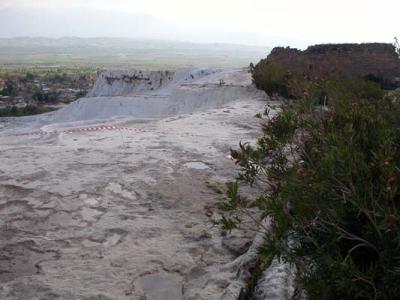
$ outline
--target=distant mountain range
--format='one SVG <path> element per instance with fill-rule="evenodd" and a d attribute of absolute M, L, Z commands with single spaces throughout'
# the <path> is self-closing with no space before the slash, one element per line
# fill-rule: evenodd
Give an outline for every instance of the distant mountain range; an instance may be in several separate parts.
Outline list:
<path fill-rule="evenodd" d="M 168 34 L 175 32 L 179 35 L 179 29 L 156 18 L 148 15 L 110 12 L 100 10 L 74 9 L 57 10 L 31 9 L 2 9 L 0 12 L 0 37 L 28 36 L 32 36 L 36 37 L 41 36 L 51 37 L 72 36 L 88 37 L 99 36 L 114 36 L 144 38 L 161 38 Z"/>
<path fill-rule="evenodd" d="M 0 10 L 0 37 L 4 38 L 20 36 L 27 37 L 63 37 L 68 36 L 91 37 L 124 37 L 144 39 L 153 39 L 206 42 L 232 43 L 254 45 L 266 45 L 272 42 L 276 43 L 276 36 L 275 38 L 249 33 L 243 33 L 223 30 L 210 26 L 205 22 L 203 26 L 194 28 L 189 24 L 177 25 L 150 15 L 107 11 L 102 10 L 76 9 L 71 8 L 62 10 L 48 9 L 18 9 L 4 8 Z"/>
<path fill-rule="evenodd" d="M 189 26 L 178 26 L 152 16 L 141 14 L 124 13 L 99 10 L 77 9 L 52 10 L 48 9 L 0 9 L 0 64 L 5 65 L 48 64 L 70 65 L 75 63 L 80 65 L 84 64 L 97 65 L 104 63 L 120 66 L 126 64 L 142 65 L 147 66 L 151 64 L 164 65 L 199 65 L 245 66 L 251 61 L 255 62 L 267 55 L 271 49 L 264 46 L 252 46 L 250 41 L 261 41 L 255 44 L 263 44 L 261 39 L 251 35 L 222 31 L 208 27 L 204 23 L 204 29 L 194 29 Z M 233 41 L 237 44 L 226 44 L 227 41 Z M 191 41 L 198 41 L 204 43 L 195 43 Z M 207 43 L 203 41 L 213 41 Z"/>
<path fill-rule="evenodd" d="M 89 38 L 71 37 L 55 38 L 33 37 L 15 37 L 13 38 L 0 38 L 0 53 L 13 54 L 34 54 L 32 53 L 54 54 L 63 53 L 76 54 L 89 53 L 92 51 L 103 55 L 119 53 L 119 54 L 143 51 L 150 53 L 154 51 L 164 51 L 165 55 L 172 52 L 179 55 L 180 51 L 182 54 L 201 53 L 204 55 L 228 55 L 236 57 L 257 56 L 266 54 L 272 49 L 268 47 L 253 46 L 233 44 L 215 43 L 196 43 L 172 41 L 132 38 Z"/>

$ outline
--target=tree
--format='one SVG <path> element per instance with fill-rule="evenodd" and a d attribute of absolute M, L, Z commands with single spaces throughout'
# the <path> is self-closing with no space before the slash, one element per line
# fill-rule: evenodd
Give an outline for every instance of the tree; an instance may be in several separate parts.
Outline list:
<path fill-rule="evenodd" d="M 1 92 L 0 91 L 1 95 L 6 96 L 11 96 L 13 97 L 18 96 L 19 93 L 17 85 L 13 81 L 9 80 L 7 80 L 5 86 Z"/>
<path fill-rule="evenodd" d="M 25 76 L 25 80 L 29 82 L 29 81 L 33 81 L 35 79 L 35 75 L 31 72 L 27 72 Z"/>
<path fill-rule="evenodd" d="M 42 89 L 38 89 L 33 95 L 33 99 L 34 99 L 39 102 L 46 103 L 54 103 L 58 101 L 59 93 L 55 91 L 43 91 Z"/>

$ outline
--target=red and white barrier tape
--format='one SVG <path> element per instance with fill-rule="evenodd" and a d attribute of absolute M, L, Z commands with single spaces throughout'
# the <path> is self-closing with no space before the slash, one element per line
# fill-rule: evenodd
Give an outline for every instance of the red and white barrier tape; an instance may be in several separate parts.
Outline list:
<path fill-rule="evenodd" d="M 137 128 L 133 128 L 118 126 L 99 126 L 97 127 L 91 127 L 79 128 L 71 129 L 60 131 L 41 131 L 25 133 L 8 135 L 9 136 L 24 136 L 43 135 L 47 135 L 62 134 L 60 133 L 66 134 L 70 134 L 80 132 L 88 132 L 101 131 L 105 131 L 122 130 L 127 131 L 144 132 L 145 130 Z"/>

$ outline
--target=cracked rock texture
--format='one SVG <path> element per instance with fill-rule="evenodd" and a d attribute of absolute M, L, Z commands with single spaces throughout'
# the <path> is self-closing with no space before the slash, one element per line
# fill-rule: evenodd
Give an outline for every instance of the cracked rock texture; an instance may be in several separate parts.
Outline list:
<path fill-rule="evenodd" d="M 18 136 L 13 133 L 29 130 L 44 124 L 31 118 L 24 120 L 10 120 L 1 124 L 0 143 L 1 162 L 0 173 L 0 299 L 139 299 L 144 300 L 219 299 L 227 286 L 235 278 L 238 268 L 235 258 L 246 247 L 239 242 L 228 245 L 223 240 L 220 228 L 214 225 L 206 215 L 205 207 L 212 206 L 224 196 L 219 188 L 227 181 L 233 179 L 237 170 L 229 155 L 229 149 L 236 147 L 240 141 L 253 141 L 260 135 L 260 120 L 253 116 L 264 109 L 266 101 L 256 93 L 227 103 L 224 107 L 199 111 L 195 113 L 156 119 L 125 118 L 112 123 L 143 130 L 141 131 L 97 131 L 35 136 Z M 46 128 L 52 127 L 61 130 L 86 125 L 81 123 L 45 124 Z"/>

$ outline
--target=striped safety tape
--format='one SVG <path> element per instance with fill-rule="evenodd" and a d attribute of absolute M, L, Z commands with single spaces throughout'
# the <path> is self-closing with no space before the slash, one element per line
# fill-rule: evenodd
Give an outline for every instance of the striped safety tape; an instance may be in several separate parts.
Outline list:
<path fill-rule="evenodd" d="M 62 134 L 60 133 L 66 134 L 70 134 L 78 132 L 82 132 L 89 131 L 89 132 L 96 131 L 106 131 L 121 130 L 128 131 L 141 132 L 145 132 L 145 130 L 137 128 L 124 127 L 120 126 L 101 126 L 99 127 L 89 127 L 72 129 L 61 131 L 41 131 L 25 133 L 8 135 L 9 136 L 24 136 L 43 135 L 47 135 Z"/>

